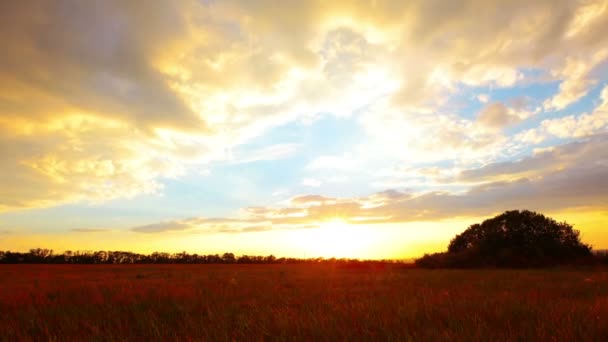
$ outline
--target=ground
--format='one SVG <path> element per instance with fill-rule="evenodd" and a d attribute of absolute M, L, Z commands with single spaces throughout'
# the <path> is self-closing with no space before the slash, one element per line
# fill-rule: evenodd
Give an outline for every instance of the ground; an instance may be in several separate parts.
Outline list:
<path fill-rule="evenodd" d="M 0 265 L 0 341 L 35 340 L 277 340 L 475 340 L 480 341 L 521 340 L 606 341 L 608 336 L 608 270 L 423 270 L 398 267 L 342 267 L 334 265 Z"/>

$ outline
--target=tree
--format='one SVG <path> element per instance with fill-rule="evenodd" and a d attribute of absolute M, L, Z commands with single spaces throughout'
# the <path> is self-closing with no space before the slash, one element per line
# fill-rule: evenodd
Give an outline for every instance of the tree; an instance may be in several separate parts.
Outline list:
<path fill-rule="evenodd" d="M 30 249 L 28 256 L 29 262 L 34 263 L 43 263 L 47 262 L 49 258 L 53 256 L 53 250 L 49 249 L 35 248 L 37 249 Z"/>
<path fill-rule="evenodd" d="M 268 264 L 272 264 L 276 262 L 276 257 L 273 255 L 269 255 L 264 258 L 264 263 Z"/>
<path fill-rule="evenodd" d="M 513 210 L 484 221 L 480 224 L 474 224 L 470 226 L 463 232 L 452 239 L 448 247 L 447 253 L 438 253 L 431 255 L 426 255 L 416 262 L 423 267 L 471 267 L 482 266 L 515 267 L 545 266 L 569 262 L 577 259 L 591 256 L 591 247 L 580 242 L 580 233 L 567 223 L 560 223 L 539 213 L 526 210 L 521 211 Z"/>
<path fill-rule="evenodd" d="M 223 263 L 231 264 L 236 263 L 236 258 L 234 254 L 232 253 L 224 253 L 221 258 Z"/>

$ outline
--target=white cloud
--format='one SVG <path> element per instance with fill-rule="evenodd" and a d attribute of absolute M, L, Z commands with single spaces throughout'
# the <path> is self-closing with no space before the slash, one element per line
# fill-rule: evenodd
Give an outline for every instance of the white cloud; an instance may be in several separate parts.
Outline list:
<path fill-rule="evenodd" d="M 543 103 L 544 109 L 549 111 L 554 110 L 561 110 L 574 103 L 586 95 L 589 91 L 598 81 L 590 78 L 590 72 L 600 63 L 605 60 L 608 55 L 608 49 L 601 49 L 592 54 L 591 56 L 582 58 L 576 58 L 570 57 L 566 59 L 565 64 L 561 69 L 553 70 L 553 75 L 560 79 L 564 79 L 560 85 L 558 93 Z"/>
<path fill-rule="evenodd" d="M 367 134 L 367 140 L 359 145 L 355 155 L 380 159 L 385 158 L 399 161 L 420 164 L 436 162 L 444 160 L 458 160 L 464 162 L 490 158 L 501 151 L 506 139 L 503 135 L 490 131 L 470 120 L 462 118 L 454 114 L 444 113 L 416 113 L 384 103 L 378 103 L 360 117 L 360 122 Z"/>
<path fill-rule="evenodd" d="M 356 162 L 350 155 L 346 154 L 341 156 L 335 156 L 327 155 L 321 156 L 311 161 L 306 167 L 308 169 L 327 169 L 350 170 L 354 170 L 356 166 Z"/>
<path fill-rule="evenodd" d="M 558 119 L 545 120 L 540 127 L 548 133 L 561 138 L 577 138 L 591 135 L 608 130 L 608 112 L 597 112 L 593 114 L 585 114 L 578 116 L 569 116 Z"/>
<path fill-rule="evenodd" d="M 490 98 L 489 95 L 485 94 L 480 94 L 476 96 L 476 98 L 479 102 L 484 103 L 485 103 L 489 102 Z"/>
<path fill-rule="evenodd" d="M 591 113 L 584 113 L 577 115 L 571 115 L 559 118 L 543 120 L 537 128 L 531 129 L 520 133 L 515 137 L 523 141 L 536 144 L 541 142 L 552 136 L 560 138 L 580 138 L 603 133 L 608 131 L 608 86 L 605 86 L 600 95 L 600 102 Z"/>
<path fill-rule="evenodd" d="M 305 186 L 314 187 L 318 187 L 322 185 L 323 183 L 322 181 L 315 179 L 310 178 L 306 178 L 302 180 L 301 184 Z"/>
<path fill-rule="evenodd" d="M 341 183 L 349 181 L 349 177 L 345 176 L 334 176 L 324 180 L 328 183 Z"/>
<path fill-rule="evenodd" d="M 257 150 L 249 151 L 238 156 L 234 158 L 236 163 L 247 163 L 259 161 L 265 161 L 281 159 L 287 158 L 294 155 L 297 151 L 300 146 L 297 144 L 287 143 L 289 144 L 277 144 L 268 146 Z"/>

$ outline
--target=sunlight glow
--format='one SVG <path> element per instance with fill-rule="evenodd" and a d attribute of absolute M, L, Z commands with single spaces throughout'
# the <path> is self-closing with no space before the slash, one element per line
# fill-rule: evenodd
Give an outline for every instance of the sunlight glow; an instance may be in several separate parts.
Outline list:
<path fill-rule="evenodd" d="M 376 246 L 377 237 L 375 231 L 364 225 L 349 224 L 347 221 L 341 218 L 335 218 L 320 223 L 318 228 L 308 229 L 300 236 L 300 244 L 309 257 L 361 258 L 371 254 Z"/>

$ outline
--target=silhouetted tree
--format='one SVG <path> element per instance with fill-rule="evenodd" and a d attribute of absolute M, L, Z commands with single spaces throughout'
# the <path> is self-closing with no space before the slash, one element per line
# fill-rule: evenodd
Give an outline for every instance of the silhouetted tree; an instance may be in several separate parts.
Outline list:
<path fill-rule="evenodd" d="M 223 263 L 232 264 L 232 263 L 236 263 L 236 258 L 234 254 L 232 253 L 224 253 L 221 258 Z"/>
<path fill-rule="evenodd" d="M 274 255 L 270 255 L 264 258 L 264 263 L 271 264 L 276 262 L 276 257 Z"/>
<path fill-rule="evenodd" d="M 251 257 L 247 255 L 245 255 L 238 257 L 237 262 L 237 263 L 242 264 L 253 264 L 252 259 Z"/>
<path fill-rule="evenodd" d="M 569 262 L 576 259 L 591 257 L 591 247 L 580 242 L 580 233 L 567 223 L 560 223 L 539 213 L 526 210 L 521 211 L 515 210 L 506 212 L 493 218 L 484 221 L 480 224 L 474 224 L 450 241 L 447 253 L 438 253 L 424 256 L 416 261 L 417 265 L 424 267 L 473 267 L 482 266 L 515 267 L 543 266 Z"/>
<path fill-rule="evenodd" d="M 47 249 L 38 248 L 34 249 L 30 249 L 29 254 L 25 255 L 27 262 L 32 263 L 45 263 L 49 261 L 48 259 L 53 256 L 53 250 Z"/>

